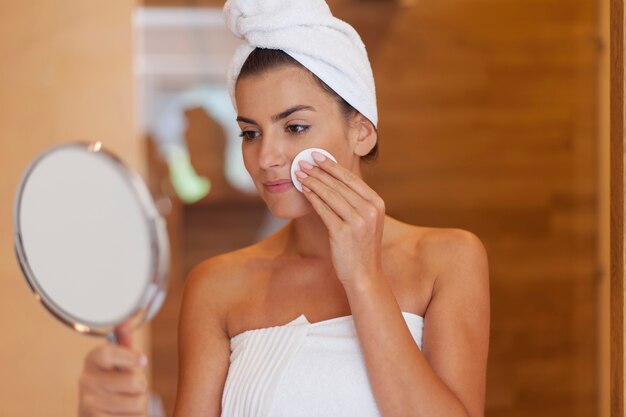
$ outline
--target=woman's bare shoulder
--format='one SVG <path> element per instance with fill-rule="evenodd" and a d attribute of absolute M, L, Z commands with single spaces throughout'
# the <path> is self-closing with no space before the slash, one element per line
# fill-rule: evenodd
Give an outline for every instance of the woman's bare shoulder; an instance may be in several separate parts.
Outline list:
<path fill-rule="evenodd" d="M 414 283 L 423 283 L 414 289 L 414 294 L 419 294 L 418 298 L 421 302 L 417 311 L 430 311 L 431 319 L 433 315 L 433 301 L 437 295 L 444 310 L 460 308 L 473 308 L 477 305 L 488 306 L 489 282 L 489 271 L 487 253 L 483 244 L 476 234 L 465 229 L 455 228 L 421 227 L 401 223 L 399 230 L 403 231 L 404 237 L 401 251 L 395 251 L 405 253 L 403 265 L 406 270 L 407 262 L 414 266 L 411 275 Z M 461 303 L 453 300 L 460 298 L 466 300 Z M 468 302 L 470 306 L 463 304 Z"/>
<path fill-rule="evenodd" d="M 238 281 L 245 280 L 248 276 L 252 265 L 254 265 L 269 257 L 266 252 L 262 243 L 258 243 L 237 250 L 217 255 L 209 258 L 196 265 L 188 274 L 187 281 L 194 281 L 194 285 L 214 289 L 236 285 Z"/>
<path fill-rule="evenodd" d="M 187 275 L 185 286 L 185 293 L 193 293 L 202 299 L 204 303 L 213 304 L 215 308 L 225 315 L 230 305 L 243 295 L 248 293 L 257 280 L 254 280 L 266 270 L 270 270 L 273 266 L 275 255 L 271 241 L 266 240 L 229 252 L 211 257 L 197 264 Z"/>
<path fill-rule="evenodd" d="M 451 256 L 455 256 L 462 252 L 474 252 L 484 250 L 484 245 L 477 235 L 470 231 L 458 228 L 424 228 L 421 237 L 418 242 L 420 247 L 430 251 L 431 254 L 435 255 L 437 254 L 449 259 Z"/>
<path fill-rule="evenodd" d="M 196 265 L 188 275 L 185 283 L 180 311 L 178 332 L 179 344 L 179 384 L 175 415 L 218 415 L 220 400 L 227 375 L 230 352 L 227 320 L 230 307 L 244 285 L 243 272 L 244 266 L 255 252 L 245 248 L 240 250 L 212 257 Z"/>
<path fill-rule="evenodd" d="M 484 245 L 477 235 L 470 231 L 458 228 L 430 228 L 423 233 L 416 246 L 416 255 L 428 260 L 430 270 L 434 272 L 433 294 L 444 287 L 454 288 L 463 291 L 473 291 L 479 288 L 488 289 L 489 276 L 488 255 Z"/>
<path fill-rule="evenodd" d="M 472 232 L 461 228 L 447 228 L 418 226 L 405 223 L 392 219 L 393 228 L 396 230 L 395 235 L 399 237 L 399 241 L 405 242 L 405 247 L 417 258 L 428 262 L 433 269 L 439 269 L 439 267 L 448 266 L 456 260 L 465 262 L 473 260 L 479 262 L 486 260 L 486 250 L 480 238 Z"/>

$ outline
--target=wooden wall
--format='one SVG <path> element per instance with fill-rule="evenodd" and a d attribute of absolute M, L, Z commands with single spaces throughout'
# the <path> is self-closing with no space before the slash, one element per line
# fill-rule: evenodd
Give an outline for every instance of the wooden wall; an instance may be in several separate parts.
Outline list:
<path fill-rule="evenodd" d="M 624 28 L 626 21 L 624 14 L 624 0 L 610 0 L 611 19 L 610 23 L 611 55 L 610 82 L 610 146 L 611 160 L 610 209 L 611 249 L 610 253 L 611 271 L 611 330 L 610 353 L 611 373 L 610 377 L 611 385 L 611 417 L 620 417 L 624 415 L 625 407 L 625 393 L 624 374 L 625 366 L 624 336 L 626 329 L 624 317 L 626 294 L 625 278 L 624 227 L 625 210 L 624 205 L 624 181 L 626 177 L 625 164 L 625 124 L 624 101 L 626 94 L 624 87 L 625 70 L 624 65 L 625 50 L 624 43 Z"/>
<path fill-rule="evenodd" d="M 610 217 L 611 195 L 610 191 L 611 183 L 610 162 L 611 158 L 610 97 L 610 37 L 610 0 L 601 0 L 599 6 L 599 35 L 604 48 L 602 48 L 598 69 L 599 88 L 598 93 L 598 168 L 599 182 L 598 205 L 598 245 L 599 263 L 602 273 L 598 288 L 597 309 L 598 334 L 597 338 L 598 354 L 597 390 L 598 394 L 598 416 L 609 416 L 611 399 L 610 390 L 610 376 L 611 372 L 610 355 L 610 335 L 611 313 L 610 305 L 611 295 L 611 242 Z"/>
<path fill-rule="evenodd" d="M 430 225 L 468 228 L 482 238 L 489 252 L 491 271 L 492 325 L 488 379 L 487 416 L 591 416 L 596 414 L 596 347 L 597 327 L 596 290 L 601 276 L 597 261 L 597 76 L 598 42 L 596 36 L 596 1 L 541 0 L 537 1 L 454 1 L 419 3 L 410 10 L 395 13 L 385 38 L 373 53 L 374 70 L 378 77 L 381 118 L 382 156 L 371 181 L 385 198 L 391 214 L 407 221 Z"/>
<path fill-rule="evenodd" d="M 598 415 L 599 405 L 598 288 L 608 277 L 599 264 L 599 240 L 607 237 L 599 232 L 599 175 L 598 152 L 599 143 L 598 64 L 605 47 L 599 39 L 599 0 L 449 0 L 433 2 L 418 1 L 404 8 L 398 2 L 337 0 L 330 3 L 336 15 L 352 23 L 362 35 L 370 53 L 377 84 L 380 115 L 381 156 L 367 173 L 368 182 L 385 198 L 389 214 L 407 222 L 429 226 L 466 228 L 477 234 L 488 248 L 491 270 L 492 319 L 486 416 L 583 417 Z M 181 207 L 196 219 L 193 225 L 178 224 L 181 228 L 215 240 L 217 230 L 203 220 L 217 209 L 207 201 L 206 216 Z M 204 250 L 197 242 L 181 243 L 181 250 L 197 252 Z M 148 5 L 191 5 L 181 1 L 151 0 Z M 202 137 L 202 122 L 194 122 L 189 129 Z M 218 5 L 222 2 L 204 0 L 193 5 Z M 169 331 L 160 326 L 158 333 Z"/>
<path fill-rule="evenodd" d="M 13 250 L 13 198 L 22 173 L 31 159 L 45 148 L 65 141 L 84 140 L 99 140 L 137 170 L 144 171 L 145 164 L 143 150 L 133 127 L 131 31 L 130 22 L 134 1 L 71 0 L 63 1 L 40 0 L 36 2 L 1 2 L 0 7 L 0 144 L 0 302 L 0 416 L 25 417 L 58 416 L 75 416 L 77 411 L 78 378 L 85 353 L 103 340 L 79 335 L 55 320 L 36 302 L 19 270 Z M 145 327 L 137 338 L 138 347 L 145 350 L 148 345 L 148 333 Z"/>

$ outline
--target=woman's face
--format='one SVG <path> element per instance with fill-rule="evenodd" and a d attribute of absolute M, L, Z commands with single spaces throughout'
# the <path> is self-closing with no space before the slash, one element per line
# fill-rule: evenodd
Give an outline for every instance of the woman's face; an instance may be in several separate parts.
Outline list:
<path fill-rule="evenodd" d="M 236 99 L 238 110 L 238 122 L 242 132 L 242 147 L 244 163 L 253 180 L 258 191 L 272 213 L 279 218 L 290 219 L 300 217 L 312 211 L 312 207 L 306 199 L 292 184 L 290 173 L 291 164 L 295 156 L 304 149 L 314 147 L 322 148 L 330 152 L 340 165 L 352 170 L 358 165 L 359 156 L 354 153 L 349 140 L 349 129 L 347 121 L 340 111 L 338 103 L 303 69 L 291 66 L 275 68 L 263 74 L 244 77 L 237 82 Z M 273 186 L 269 183 L 283 182 L 283 185 Z"/>

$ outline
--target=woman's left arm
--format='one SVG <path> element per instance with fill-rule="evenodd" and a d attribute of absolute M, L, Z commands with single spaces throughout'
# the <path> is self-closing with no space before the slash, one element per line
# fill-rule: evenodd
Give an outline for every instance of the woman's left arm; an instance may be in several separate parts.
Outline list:
<path fill-rule="evenodd" d="M 472 233 L 455 230 L 447 232 L 450 236 L 440 238 L 449 262 L 437 276 L 431 300 L 426 311 L 423 338 L 423 351 L 419 350 L 409 331 L 392 292 L 384 277 L 380 276 L 361 281 L 346 289 L 355 321 L 373 390 L 383 416 L 418 416 L 422 417 L 441 416 L 478 417 L 484 415 L 487 361 L 489 337 L 489 297 L 487 260 L 483 245 Z"/>
<path fill-rule="evenodd" d="M 328 228 L 335 269 L 346 290 L 375 398 L 383 416 L 457 417 L 478 417 L 484 415 L 484 409 L 489 331 L 489 292 L 487 255 L 480 240 L 469 232 L 452 228 L 441 232 L 427 245 L 435 253 L 445 253 L 445 259 L 438 267 L 432 296 L 426 312 L 422 352 L 413 339 L 382 268 L 381 246 L 384 217 L 384 203 L 360 178 L 326 158 L 318 162 L 319 167 L 303 169 L 309 175 L 301 180 L 307 191 L 305 195 Z"/>

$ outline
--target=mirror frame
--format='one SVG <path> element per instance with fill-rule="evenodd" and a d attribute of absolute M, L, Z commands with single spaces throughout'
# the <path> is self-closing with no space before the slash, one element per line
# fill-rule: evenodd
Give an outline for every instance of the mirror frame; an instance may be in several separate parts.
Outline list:
<path fill-rule="evenodd" d="M 72 142 L 53 146 L 39 153 L 31 162 L 23 174 L 18 186 L 13 207 L 14 211 L 14 248 L 21 271 L 35 298 L 53 316 L 66 325 L 81 333 L 99 336 L 105 336 L 113 342 L 118 342 L 117 328 L 121 323 L 115 324 L 95 325 L 85 322 L 67 313 L 52 300 L 47 297 L 45 292 L 40 286 L 30 266 L 22 241 L 20 226 L 20 206 L 21 198 L 28 179 L 41 160 L 51 153 L 67 148 L 75 148 L 89 152 L 101 154 L 119 170 L 127 183 L 131 188 L 143 212 L 150 236 L 152 258 L 149 280 L 144 288 L 142 298 L 136 307 L 123 320 L 125 330 L 135 329 L 144 322 L 150 319 L 159 309 L 167 293 L 169 274 L 169 264 L 170 260 L 169 243 L 164 221 L 160 215 L 150 193 L 140 177 L 131 169 L 125 165 L 121 159 L 109 151 L 103 148 L 101 142 L 88 143 L 80 142 Z"/>

